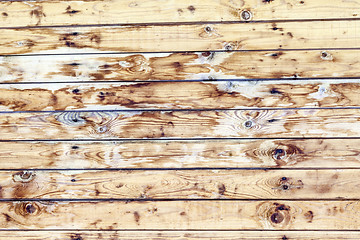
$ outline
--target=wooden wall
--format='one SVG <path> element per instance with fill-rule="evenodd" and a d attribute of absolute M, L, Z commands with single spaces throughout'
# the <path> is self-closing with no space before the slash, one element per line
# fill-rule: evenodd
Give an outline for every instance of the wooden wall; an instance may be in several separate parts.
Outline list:
<path fill-rule="evenodd" d="M 36 240 L 155 239 L 281 239 L 360 239 L 360 120 L 360 0 L 71 0 L 0 0 L 0 239 Z"/>

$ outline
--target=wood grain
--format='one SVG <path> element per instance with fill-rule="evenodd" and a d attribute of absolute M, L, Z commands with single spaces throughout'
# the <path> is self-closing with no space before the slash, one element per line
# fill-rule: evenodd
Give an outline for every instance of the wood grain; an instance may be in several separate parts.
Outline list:
<path fill-rule="evenodd" d="M 360 107 L 360 82 L 356 79 L 351 80 L 322 80 L 274 81 L 238 81 L 184 82 L 149 82 L 106 84 L 32 84 L 20 85 L 4 84 L 0 85 L 0 111 L 30 111 L 53 110 L 115 110 L 138 109 L 144 110 L 159 109 L 233 109 L 256 108 L 273 108 L 334 107 L 342 106 L 351 107 Z"/>
<path fill-rule="evenodd" d="M 108 54 L 66 55 L 6 56 L 0 57 L 0 82 L 25 82 L 34 82 L 38 83 L 49 82 L 111 81 L 184 80 L 246 79 L 291 78 L 329 78 L 336 77 L 349 78 L 360 77 L 359 50 L 330 50 L 322 51 L 318 50 L 306 51 L 254 51 L 232 52 L 205 52 L 183 53 L 155 53 L 133 54 Z"/>
<path fill-rule="evenodd" d="M 220 0 L 194 0 L 172 1 L 164 0 L 160 1 L 156 0 L 152 0 L 144 2 L 140 1 L 125 0 L 107 1 L 96 0 L 88 1 L 55 1 L 48 0 L 44 1 L 21 2 L 7 1 L 0 1 L 1 17 L 0 27 L 39 26 L 50 26 L 68 24 L 68 25 L 89 24 L 106 24 L 170 22 L 224 21 L 244 21 L 242 14 L 243 11 L 250 11 L 250 19 L 246 18 L 246 20 L 268 20 L 317 19 L 342 18 L 358 18 L 360 11 L 359 1 L 345 1 L 337 0 L 327 1 L 323 0 L 311 1 L 300 1 L 288 0 L 280 2 L 274 1 L 264 1 L 248 0 L 242 1 Z"/>
<path fill-rule="evenodd" d="M 111 171 L 68 171 L 0 171 L 1 199 L 138 199 L 223 199 L 296 199 L 360 199 L 360 186 L 357 179 L 360 174 L 360 170 L 185 170 Z"/>
<path fill-rule="evenodd" d="M 360 168 L 359 139 L 280 139 L 276 140 L 170 140 L 153 141 L 140 140 L 134 141 L 90 142 L 0 142 L 0 169 L 64 169 L 105 168 L 235 168 L 354 168 Z"/>
<path fill-rule="evenodd" d="M 234 24 L 204 24 L 184 25 L 122 26 L 100 27 L 67 27 L 3 29 L 0 41 L 0 53 L 5 55 L 31 53 L 42 54 L 59 53 L 63 54 L 76 53 L 130 52 L 206 51 L 217 50 L 224 50 L 228 51 L 239 50 L 290 49 L 300 49 L 359 48 L 360 44 L 357 40 L 360 36 L 357 30 L 358 21 L 343 20 L 345 21 L 308 21 L 300 23 L 296 22 L 257 22 Z M 332 29 L 327 31 L 323 29 Z"/>
<path fill-rule="evenodd" d="M 360 109 L 289 109 L 287 110 L 228 110 L 206 111 L 141 111 L 83 112 L 36 112 L 4 113 L 0 114 L 0 132 L 1 140 L 64 139 L 135 139 L 200 138 L 280 138 L 306 138 L 333 137 L 337 138 L 346 137 L 359 137 L 360 124 L 358 120 L 360 116 Z"/>
<path fill-rule="evenodd" d="M 76 229 L 110 229 L 149 230 L 154 229 L 189 230 L 194 229 L 222 230 L 263 229 L 270 230 L 274 229 L 329 230 L 358 230 L 360 218 L 357 213 L 360 207 L 360 201 L 239 201 L 155 201 L 125 202 L 121 201 L 103 202 L 25 202 L 0 202 L 1 214 L 0 229 L 61 229 L 65 230 Z M 88 213 L 91 208 L 91 214 Z"/>
<path fill-rule="evenodd" d="M 135 239 L 146 240 L 154 239 L 159 240 L 166 240 L 171 239 L 182 240 L 186 239 L 193 240 L 203 239 L 220 240 L 224 239 L 233 240 L 257 240 L 261 239 L 268 240 L 284 240 L 288 239 L 297 240 L 337 240 L 341 239 L 352 240 L 358 240 L 360 236 L 359 231 L 285 231 L 276 232 L 272 231 L 120 231 L 61 231 L 15 231 L 0 231 L 0 239 L 5 240 L 9 239 L 9 233 L 13 237 L 20 240 L 64 240 L 86 240 L 110 239 L 123 240 L 131 240 Z"/>

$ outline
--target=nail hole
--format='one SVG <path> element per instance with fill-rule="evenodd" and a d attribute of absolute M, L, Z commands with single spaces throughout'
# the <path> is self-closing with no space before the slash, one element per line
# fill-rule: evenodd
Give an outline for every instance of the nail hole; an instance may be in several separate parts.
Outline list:
<path fill-rule="evenodd" d="M 36 207 L 35 207 L 30 203 L 29 203 L 25 205 L 25 209 L 27 213 L 32 214 L 36 212 Z"/>
<path fill-rule="evenodd" d="M 253 124 L 253 122 L 249 120 L 245 122 L 244 125 L 246 128 L 251 128 Z"/>
<path fill-rule="evenodd" d="M 289 186 L 288 185 L 284 185 L 282 186 L 283 190 L 288 190 L 289 188 Z"/>
<path fill-rule="evenodd" d="M 76 94 L 80 92 L 80 90 L 79 89 L 75 89 L 71 91 L 73 92 L 72 93 Z"/>
<path fill-rule="evenodd" d="M 242 11 L 240 15 L 242 20 L 247 21 L 251 20 L 252 16 L 252 13 L 250 11 L 246 10 Z"/>
<path fill-rule="evenodd" d="M 228 51 L 232 51 L 233 49 L 233 47 L 229 44 L 228 43 L 225 47 L 225 50 Z"/>
<path fill-rule="evenodd" d="M 208 26 L 206 26 L 205 29 L 206 32 L 209 33 L 212 31 L 212 27 Z"/>
<path fill-rule="evenodd" d="M 333 58 L 331 54 L 325 51 L 322 51 L 320 55 L 321 59 L 326 60 L 333 60 Z"/>
<path fill-rule="evenodd" d="M 284 216 L 280 213 L 273 213 L 271 216 L 271 220 L 272 222 L 277 224 L 282 222 L 284 220 Z"/>
<path fill-rule="evenodd" d="M 106 132 L 107 129 L 106 126 L 100 126 L 102 127 L 98 127 L 98 129 L 97 129 L 99 133 L 103 133 Z"/>
<path fill-rule="evenodd" d="M 281 160 L 282 159 L 286 156 L 286 152 L 282 149 L 275 149 L 273 153 L 273 157 L 277 160 Z"/>

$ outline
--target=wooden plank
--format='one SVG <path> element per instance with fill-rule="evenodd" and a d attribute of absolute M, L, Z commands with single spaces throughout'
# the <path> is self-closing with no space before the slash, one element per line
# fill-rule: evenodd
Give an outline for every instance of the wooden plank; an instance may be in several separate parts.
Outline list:
<path fill-rule="evenodd" d="M 340 106 L 353 107 L 360 107 L 360 84 L 357 78 L 352 80 L 323 80 L 273 81 L 222 81 L 200 82 L 150 82 L 106 84 L 30 84 L 22 85 L 4 84 L 0 85 L 0 111 L 27 111 L 58 110 L 115 110 L 138 109 L 142 110 L 161 109 L 235 109 L 258 108 L 271 108 L 336 107 Z"/>
<path fill-rule="evenodd" d="M 166 170 L 156 171 L 152 170 L 144 171 L 133 170 L 119 171 L 67 171 L 0 171 L 1 199 L 123 199 L 178 199 L 284 199 L 308 199 L 312 200 L 319 199 L 360 199 L 360 187 L 357 179 L 360 174 L 360 170 Z"/>
<path fill-rule="evenodd" d="M 193 240 L 202 239 L 221 240 L 225 239 L 232 240 L 256 240 L 260 239 L 269 240 L 285 240 L 289 239 L 296 240 L 348 240 L 358 240 L 360 237 L 360 233 L 356 231 L 279 231 L 216 231 L 115 231 L 35 231 L 15 231 L 0 231 L 0 239 L 5 240 L 9 239 L 9 235 L 20 240 L 57 240 L 61 239 L 80 240 L 91 240 L 106 239 L 127 240 L 134 239 L 147 240 L 151 239 L 164 240 L 172 239 L 181 240 L 186 239 Z"/>
<path fill-rule="evenodd" d="M 276 140 L 181 140 L 142 141 L 83 142 L 0 142 L 0 169 L 69 169 L 100 168 L 275 168 L 356 168 L 360 168 L 360 156 L 359 151 L 360 139 L 279 139 Z"/>
<path fill-rule="evenodd" d="M 267 1 L 248 0 L 244 1 L 218 0 L 194 0 L 172 1 L 164 0 L 160 1 L 156 0 L 150 0 L 145 2 L 128 0 L 104 1 L 99 0 L 85 1 L 60 1 L 40 0 L 28 2 L 0 1 L 1 17 L 0 27 L 37 26 L 50 26 L 68 24 L 68 25 L 89 24 L 104 24 L 151 23 L 212 21 L 278 20 L 307 19 L 352 18 L 358 18 L 360 11 L 359 1 L 348 1 L 334 0 L 330 2 L 324 0 L 296 1 L 288 0 L 279 2 L 271 0 Z M 249 16 L 242 12 L 249 11 Z"/>
<path fill-rule="evenodd" d="M 107 112 L 28 112 L 4 113 L 0 114 L 0 132 L 1 140 L 10 140 L 55 139 L 59 140 L 74 139 L 137 139 L 200 138 L 280 138 L 306 138 L 333 137 L 337 138 L 346 137 L 359 137 L 360 122 L 358 120 L 360 116 L 360 109 L 289 109 L 285 110 L 227 110 L 205 111 L 133 111 L 121 112 L 117 111 Z"/>
<path fill-rule="evenodd" d="M 360 201 L 233 201 L 155 201 L 125 202 L 121 201 L 75 202 L 5 202 L 0 202 L 1 215 L 0 224 L 0 229 L 61 229 L 65 230 L 76 229 L 115 229 L 144 230 L 148 229 L 195 230 L 199 229 L 210 230 L 275 229 L 322 230 L 359 230 L 360 218 L 357 212 L 360 207 Z M 91 208 L 91 214 L 88 213 Z"/>
<path fill-rule="evenodd" d="M 271 51 L 217 52 L 173 53 L 118 54 L 64 55 L 10 56 L 0 56 L 0 79 L 1 83 L 8 82 L 59 82 L 106 81 L 188 80 L 235 79 L 292 78 L 325 78 L 338 77 L 347 78 L 360 77 L 359 50 L 330 50 L 322 51 L 318 50 L 306 51 Z"/>
<path fill-rule="evenodd" d="M 308 21 L 300 23 L 296 22 L 258 22 L 234 24 L 205 24 L 183 25 L 164 25 L 93 27 L 66 27 L 3 29 L 0 41 L 0 54 L 11 54 L 38 53 L 42 54 L 57 53 L 90 53 L 115 51 L 120 52 L 153 52 L 176 51 L 247 50 L 282 49 L 300 49 L 356 48 L 360 47 L 358 27 L 358 21 Z M 329 32 L 323 29 L 332 29 Z"/>

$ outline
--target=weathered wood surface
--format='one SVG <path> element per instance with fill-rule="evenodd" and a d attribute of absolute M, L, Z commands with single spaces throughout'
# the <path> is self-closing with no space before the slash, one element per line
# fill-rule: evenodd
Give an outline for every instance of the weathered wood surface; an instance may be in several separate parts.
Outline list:
<path fill-rule="evenodd" d="M 130 0 L 104 1 L 99 0 L 85 1 L 55 1 L 48 0 L 44 1 L 33 1 L 29 2 L 25 1 L 16 2 L 10 1 L 0 1 L 1 16 L 0 27 L 39 26 L 70 25 L 99 24 L 155 23 L 180 22 L 215 21 L 278 20 L 292 20 L 342 18 L 357 18 L 360 13 L 360 3 L 357 1 L 345 1 L 337 0 L 327 1 L 323 0 L 297 1 L 293 0 L 279 1 L 264 1 L 250 0 L 242 1 L 220 0 L 194 0 L 172 1 L 165 0 L 137 1 Z M 248 16 L 242 11 L 250 11 Z"/>
<path fill-rule="evenodd" d="M 336 107 L 340 106 L 353 107 L 360 107 L 360 84 L 358 79 L 351 80 L 320 80 L 266 81 L 222 81 L 200 82 L 144 82 L 132 83 L 98 84 L 30 84 L 22 85 L 4 84 L 0 85 L 0 111 L 26 111 L 57 110 L 115 110 L 138 109 L 144 110 L 159 109 L 235 109 L 258 108 L 271 108 Z"/>
<path fill-rule="evenodd" d="M 337 77 L 348 78 L 360 77 L 359 50 L 353 49 L 351 50 L 330 50 L 322 51 L 318 50 L 306 51 L 256 51 L 234 52 L 205 52 L 183 53 L 155 53 L 133 54 L 108 54 L 64 55 L 8 56 L 0 57 L 0 82 L 42 82 L 69 82 L 92 81 L 141 81 L 152 80 L 156 81 L 165 80 L 196 80 L 229 79 L 298 78 L 316 78 Z"/>
<path fill-rule="evenodd" d="M 356 48 L 360 47 L 358 27 L 358 21 L 327 21 L 285 22 L 258 22 L 234 24 L 205 24 L 183 25 L 120 26 L 102 27 L 66 27 L 3 29 L 0 41 L 0 54 L 14 54 L 35 53 L 39 54 L 60 53 L 78 53 L 80 49 L 82 53 L 111 52 L 149 52 L 178 51 L 245 50 L 284 49 L 303 49 Z M 327 31 L 323 29 L 332 29 Z"/>
<path fill-rule="evenodd" d="M 142 111 L 82 112 L 28 112 L 4 113 L 0 114 L 0 132 L 1 140 L 10 140 L 55 139 L 59 140 L 74 139 L 131 139 L 184 138 L 280 138 L 298 138 L 359 137 L 360 130 L 360 109 L 288 109 L 286 110 L 238 110 L 194 111 Z"/>
<path fill-rule="evenodd" d="M 76 229 L 131 229 L 135 230 L 158 229 L 187 230 L 196 229 L 223 230 L 262 229 L 266 230 L 277 229 L 326 230 L 357 230 L 360 223 L 360 217 L 358 213 L 360 206 L 360 201 L 225 201 L 181 201 L 140 201 L 134 202 L 120 201 L 70 202 L 66 201 L 56 202 L 8 202 L 4 201 L 0 203 L 1 216 L 0 229 L 61 229 L 65 230 Z"/>
<path fill-rule="evenodd" d="M 14 231 L 0 231 L 0 240 L 8 240 L 10 235 L 15 238 L 21 240 L 74 240 L 95 240 L 102 239 L 131 240 L 135 239 L 146 240 L 154 239 L 159 240 L 166 240 L 170 239 L 181 240 L 187 239 L 192 240 L 205 239 L 218 240 L 222 239 L 233 240 L 257 240 L 261 239 L 266 240 L 285 240 L 289 239 L 296 240 L 356 240 L 360 239 L 360 233 L 357 231 L 295 231 L 216 231 L 123 231 L 119 230 L 103 231 L 53 231 Z"/>
<path fill-rule="evenodd" d="M 165 140 L 158 141 L 150 140 L 100 142 L 0 142 L 0 169 L 68 169 L 99 168 L 275 168 L 360 168 L 359 139 L 278 139 L 275 140 Z"/>
<path fill-rule="evenodd" d="M 359 170 L 155 170 L 139 171 L 135 170 L 119 171 L 68 171 L 0 171 L 1 199 L 138 199 L 225 199 L 311 199 L 360 199 L 360 186 L 358 182 Z"/>

